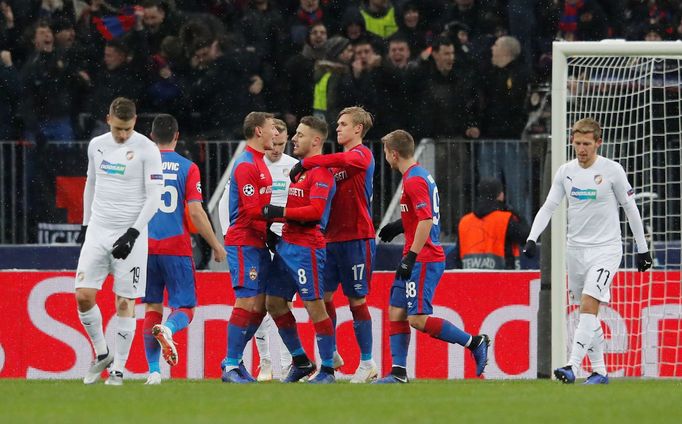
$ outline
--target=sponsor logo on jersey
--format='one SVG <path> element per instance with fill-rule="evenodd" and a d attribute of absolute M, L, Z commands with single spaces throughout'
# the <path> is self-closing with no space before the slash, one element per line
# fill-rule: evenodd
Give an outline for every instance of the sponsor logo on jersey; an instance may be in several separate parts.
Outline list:
<path fill-rule="evenodd" d="M 201 182 L 197 182 L 196 185 L 196 189 L 198 193 L 202 193 L 201 184 Z"/>
<path fill-rule="evenodd" d="M 598 186 L 603 180 L 603 179 L 602 175 L 598 174 L 594 176 L 594 181 Z"/>
<path fill-rule="evenodd" d="M 402 212 L 408 212 L 409 210 L 408 205 L 406 204 L 401 203 L 400 206 L 401 213 Z"/>
<path fill-rule="evenodd" d="M 254 186 L 250 184 L 246 184 L 242 189 L 243 194 L 246 196 L 252 196 L 255 192 Z"/>
<path fill-rule="evenodd" d="M 111 163 L 105 160 L 103 160 L 100 165 L 101 170 L 108 174 L 117 175 L 122 175 L 125 173 L 126 165 L 122 164 Z"/>
<path fill-rule="evenodd" d="M 304 190 L 300 188 L 292 187 L 290 187 L 288 193 L 288 195 L 296 197 L 304 197 Z"/>
<path fill-rule="evenodd" d="M 343 170 L 334 174 L 334 177 L 335 181 L 340 181 L 345 180 L 348 176 L 346 171 L 344 170 Z"/>
<path fill-rule="evenodd" d="M 579 200 L 595 200 L 597 197 L 597 190 L 593 189 L 581 189 L 576 187 L 572 187 L 570 196 Z"/>
<path fill-rule="evenodd" d="M 126 154 L 126 158 L 127 160 L 131 160 L 133 159 L 135 154 L 134 153 L 133 151 L 127 151 Z"/>
<path fill-rule="evenodd" d="M 272 189 L 273 193 L 275 191 L 284 191 L 286 188 L 286 181 L 280 180 L 276 180 L 278 181 L 273 181 Z"/>
<path fill-rule="evenodd" d="M 250 280 L 254 281 L 257 279 L 258 275 L 257 269 L 256 268 L 252 266 L 249 272 L 249 276 Z"/>
<path fill-rule="evenodd" d="M 163 180 L 163 175 L 161 174 L 151 174 L 150 177 L 151 180 Z"/>

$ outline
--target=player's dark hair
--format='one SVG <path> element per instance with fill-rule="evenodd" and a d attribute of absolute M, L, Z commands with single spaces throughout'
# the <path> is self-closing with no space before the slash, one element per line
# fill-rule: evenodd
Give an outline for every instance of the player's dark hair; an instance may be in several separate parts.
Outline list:
<path fill-rule="evenodd" d="M 122 97 L 118 97 L 112 101 L 109 111 L 110 115 L 123 121 L 130 121 L 136 117 L 136 108 L 135 104 L 132 100 Z"/>
<path fill-rule="evenodd" d="M 384 136 L 381 140 L 389 149 L 397 152 L 401 158 L 407 159 L 413 157 L 415 148 L 414 139 L 409 132 L 402 130 L 396 130 Z"/>
<path fill-rule="evenodd" d="M 327 123 L 323 120 L 314 116 L 308 115 L 310 116 L 305 116 L 301 118 L 300 123 L 307 126 L 312 129 L 319 133 L 322 137 L 322 142 L 326 141 L 328 134 L 328 127 Z"/>
<path fill-rule="evenodd" d="M 361 106 L 353 106 L 351 107 L 347 107 L 340 111 L 338 115 L 337 119 L 346 114 L 350 115 L 353 125 L 363 125 L 363 130 L 361 136 L 363 138 L 372 127 L 374 122 L 374 119 L 371 113 L 367 111 Z"/>
<path fill-rule="evenodd" d="M 589 117 L 578 120 L 573 126 L 572 129 L 572 135 L 576 133 L 587 134 L 592 133 L 595 141 L 599 140 L 602 136 L 602 133 L 600 123 L 594 119 Z"/>
<path fill-rule="evenodd" d="M 166 145 L 171 144 L 178 130 L 178 124 L 176 119 L 171 114 L 158 114 L 153 121 L 151 133 L 153 141 L 160 145 Z"/>
<path fill-rule="evenodd" d="M 267 119 L 271 119 L 275 116 L 273 114 L 264 112 L 250 112 L 245 118 L 243 124 L 243 133 L 245 138 L 249 139 L 254 137 L 256 127 L 263 127 Z"/>
<path fill-rule="evenodd" d="M 434 40 L 432 44 L 432 51 L 439 51 L 441 46 L 454 46 L 454 42 L 449 37 L 443 36 L 439 36 L 434 39 Z"/>

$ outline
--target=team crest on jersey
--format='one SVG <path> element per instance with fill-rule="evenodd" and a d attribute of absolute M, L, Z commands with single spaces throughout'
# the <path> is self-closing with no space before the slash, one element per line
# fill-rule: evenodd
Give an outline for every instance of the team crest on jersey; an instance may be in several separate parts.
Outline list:
<path fill-rule="evenodd" d="M 198 182 L 196 184 L 196 189 L 198 193 L 202 193 L 201 184 L 202 183 Z"/>
<path fill-rule="evenodd" d="M 249 276 L 250 280 L 254 281 L 257 279 L 258 275 L 257 269 L 256 268 L 252 266 L 249 272 Z"/>
<path fill-rule="evenodd" d="M 134 152 L 132 151 L 127 151 L 126 154 L 126 159 L 128 160 L 132 160 L 134 157 Z"/>
<path fill-rule="evenodd" d="M 594 181 L 598 186 L 603 180 L 603 179 L 602 175 L 598 174 L 594 176 Z"/>
<path fill-rule="evenodd" d="M 291 170 L 287 168 L 283 168 L 282 170 L 282 174 L 285 176 L 288 176 L 290 171 Z"/>
<path fill-rule="evenodd" d="M 244 195 L 247 196 L 252 196 L 255 192 L 254 186 L 250 184 L 246 184 L 243 188 L 242 190 Z"/>

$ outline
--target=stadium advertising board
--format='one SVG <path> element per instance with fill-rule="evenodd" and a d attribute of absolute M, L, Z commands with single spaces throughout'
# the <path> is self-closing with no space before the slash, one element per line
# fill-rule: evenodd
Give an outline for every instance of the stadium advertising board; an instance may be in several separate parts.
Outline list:
<path fill-rule="evenodd" d="M 0 271 L 0 297 L 3 301 L 3 315 L 9 319 L 0 320 L 0 377 L 29 378 L 82 378 L 92 358 L 90 345 L 76 314 L 72 272 L 24 272 Z M 496 273 L 447 272 L 439 285 L 434 301 L 435 313 L 474 334 L 485 332 L 493 339 L 489 363 L 486 378 L 535 378 L 537 373 L 537 316 L 540 285 L 537 272 Z M 216 378 L 220 376 L 219 364 L 226 351 L 226 319 L 230 314 L 234 296 L 227 283 L 228 273 L 198 273 L 198 297 L 199 301 L 194 320 L 188 329 L 176 336 L 180 360 L 170 374 L 175 378 Z M 418 378 L 474 378 L 474 363 L 470 354 L 458 346 L 454 346 L 413 331 L 408 363 L 411 376 Z M 391 359 L 388 338 L 388 299 L 393 272 L 375 272 L 372 282 L 372 291 L 368 299 L 373 320 L 374 356 L 383 373 L 390 371 Z M 351 376 L 359 362 L 359 353 L 354 337 L 351 312 L 342 296 L 337 296 L 338 316 L 338 349 L 346 361 L 341 373 Z M 141 334 L 144 306 L 138 305 L 136 311 L 138 322 L 136 338 L 128 361 L 126 378 L 145 377 L 146 365 Z M 113 324 L 114 303 L 109 279 L 98 298 L 104 320 L 105 332 L 111 346 L 115 329 Z M 315 352 L 313 327 L 302 305 L 296 301 L 294 310 L 306 352 Z M 255 373 L 258 362 L 257 353 L 250 342 L 245 352 L 245 362 Z M 272 339 L 272 361 L 277 373 L 279 343 Z M 169 368 L 164 362 L 161 373 L 169 374 Z"/>

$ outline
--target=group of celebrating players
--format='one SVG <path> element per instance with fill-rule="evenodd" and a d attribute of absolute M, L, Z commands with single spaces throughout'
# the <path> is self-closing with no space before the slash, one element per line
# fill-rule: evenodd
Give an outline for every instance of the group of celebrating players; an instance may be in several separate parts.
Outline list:
<path fill-rule="evenodd" d="M 336 133 L 342 152 L 323 155 L 322 150 L 328 134 L 327 122 L 314 116 L 303 116 L 292 139 L 295 158 L 282 154 L 287 141 L 286 126 L 267 112 L 250 112 L 243 121 L 246 148 L 235 160 L 220 208 L 226 230 L 223 244 L 218 240 L 201 205 L 202 197 L 198 167 L 174 151 L 178 138 L 178 124 L 171 115 L 160 115 L 153 121 L 151 140 L 135 131 L 135 103 L 125 98 L 114 99 L 107 118 L 111 131 L 92 140 L 88 148 L 88 170 L 84 196 L 84 220 L 80 238 L 83 243 L 75 280 L 78 315 L 97 355 L 83 380 L 87 384 L 95 383 L 108 367 L 107 385 L 120 385 L 135 331 L 134 303 L 139 297 L 146 306 L 143 335 L 149 373 L 146 384 L 161 384 L 160 355 L 170 366 L 179 362 L 173 334 L 189 326 L 197 302 L 188 224 L 210 244 L 217 262 L 227 259 L 235 300 L 227 328 L 227 353 L 220 366 L 224 383 L 255 383 L 241 359 L 247 343 L 256 334 L 269 314 L 286 348 L 283 382 L 334 383 L 336 370 L 344 363 L 336 348 L 336 311 L 332 298 L 340 283 L 349 304 L 361 359 L 351 383 L 408 383 L 406 365 L 412 327 L 435 338 L 469 348 L 479 377 L 485 369 L 490 341 L 488 335 L 471 335 L 446 320 L 433 316 L 432 297 L 445 268 L 445 256 L 439 241 L 439 197 L 434 178 L 414 160 L 415 143 L 410 133 L 398 129 L 381 138 L 386 162 L 402 174 L 401 219 L 383 227 L 378 236 L 385 243 L 404 232 L 406 242 L 390 293 L 389 328 L 392 369 L 383 379 L 372 357 L 372 320 L 367 304 L 374 260 L 376 235 L 371 218 L 372 185 L 375 159 L 362 140 L 373 124 L 373 117 L 361 107 L 348 107 L 338 114 Z M 601 304 L 610 301 L 610 285 L 623 257 L 617 206 L 623 206 L 637 244 L 637 268 L 645 272 L 652 264 L 634 194 L 622 166 L 597 154 L 602 141 L 599 123 L 588 117 L 573 124 L 571 140 L 577 158 L 559 168 L 546 201 L 537 215 L 523 253 L 530 256 L 536 251 L 535 243 L 562 199 L 568 197 L 568 300 L 580 306 L 580 316 L 568 364 L 553 371 L 558 381 L 573 383 L 585 355 L 589 356 L 593 371 L 586 384 L 608 384 L 602 325 L 597 316 Z M 96 295 L 109 273 L 113 276 L 117 319 L 114 352 L 106 344 Z M 319 367 L 303 349 L 291 307 L 295 295 L 299 295 L 314 326 L 320 361 Z M 164 289 L 168 292 L 169 317 L 162 323 Z M 273 378 L 262 360 L 259 381 Z M 258 345 L 262 357 L 266 357 L 268 348 Z"/>
<path fill-rule="evenodd" d="M 178 136 L 178 124 L 171 115 L 159 115 L 152 124 L 151 140 L 133 130 L 136 117 L 134 102 L 121 97 L 112 102 L 107 120 L 111 131 L 90 141 L 88 149 L 88 171 L 84 197 L 84 217 L 80 240 L 83 244 L 76 274 L 76 295 L 79 317 L 92 343 L 96 356 L 83 381 L 88 385 L 97 382 L 105 369 L 110 369 L 106 384 L 120 385 L 135 330 L 134 303 L 140 296 L 146 305 L 143 335 L 149 371 L 146 384 L 161 384 L 160 355 L 170 366 L 179 362 L 173 334 L 189 326 L 197 302 L 188 225 L 193 225 L 212 247 L 215 261 L 227 260 L 235 300 L 227 328 L 227 354 L 220 365 L 224 383 L 255 383 L 241 359 L 246 346 L 269 313 L 288 352 L 282 382 L 334 383 L 336 370 L 344 363 L 336 349 L 336 311 L 332 298 L 339 285 L 348 299 L 361 358 L 351 383 L 408 383 L 406 366 L 411 326 L 435 338 L 468 347 L 476 363 L 476 374 L 480 376 L 485 369 L 490 341 L 487 335 L 470 335 L 444 319 L 433 316 L 432 297 L 445 267 L 445 257 L 440 241 L 438 190 L 432 176 L 414 161 L 414 140 L 408 132 L 397 129 L 382 138 L 385 160 L 403 175 L 401 219 L 384 227 L 378 236 L 385 242 L 404 232 L 406 242 L 390 295 L 389 322 L 393 366 L 385 378 L 378 378 L 380 372 L 372 357 L 372 322 L 367 304 L 375 252 L 375 232 L 371 217 L 372 184 L 375 162 L 372 152 L 362 143 L 374 120 L 362 107 L 349 107 L 339 112 L 336 133 L 342 152 L 325 155 L 321 153 L 329 131 L 326 121 L 310 115 L 302 118 L 292 139 L 294 159 L 283 154 L 287 127 L 266 112 L 250 112 L 244 119 L 245 150 L 235 159 L 221 205 L 227 228 L 223 244 L 219 242 L 201 205 L 202 198 L 198 167 L 174 151 Z M 105 339 L 96 294 L 109 273 L 113 274 L 117 318 L 115 347 L 111 353 Z M 295 295 L 299 295 L 315 328 L 320 366 L 303 351 L 291 305 Z M 168 293 L 169 317 L 162 323 L 164 288 Z M 271 370 L 260 369 L 266 381 Z"/>

